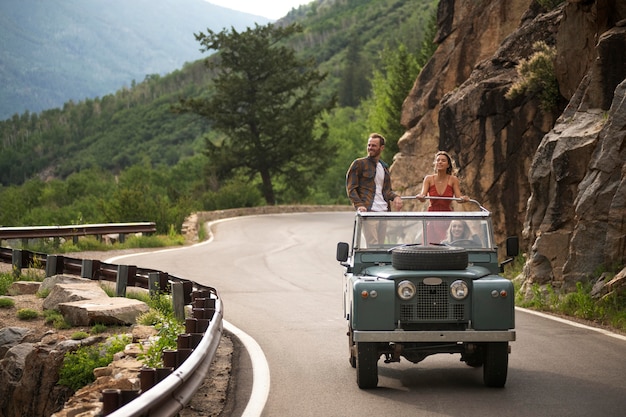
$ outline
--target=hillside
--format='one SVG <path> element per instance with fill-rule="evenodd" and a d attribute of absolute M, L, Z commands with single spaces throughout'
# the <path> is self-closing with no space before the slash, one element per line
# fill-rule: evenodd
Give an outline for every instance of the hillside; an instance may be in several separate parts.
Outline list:
<path fill-rule="evenodd" d="M 211 4 L 203 0 L 60 0 L 54 2 L 38 0 L 0 1 L 0 120 L 25 112 L 37 113 L 43 110 L 61 106 L 70 100 L 76 101 L 103 96 L 142 81 L 149 75 L 163 75 L 182 67 L 185 62 L 192 62 L 202 57 L 193 34 L 206 29 L 220 30 L 224 27 L 242 28 L 269 22 L 265 18 L 235 11 Z"/>
<path fill-rule="evenodd" d="M 201 149 L 207 129 L 206 123 L 190 115 L 178 116 L 171 113 L 170 107 L 179 97 L 201 94 L 209 87 L 210 77 L 200 60 L 163 76 L 153 75 L 139 83 L 99 98 L 64 103 L 63 109 L 50 109 L 37 114 L 22 114 L 0 124 L 0 185 L 19 185 L 35 175 L 43 179 L 63 178 L 89 167 L 97 167 L 116 173 L 138 163 L 172 166 Z M 293 41 L 300 53 L 316 60 L 323 71 L 330 72 L 324 94 L 331 95 L 341 89 L 341 85 L 357 76 L 367 78 L 380 60 L 380 53 L 384 45 L 403 42 L 416 49 L 422 40 L 425 23 L 432 17 L 437 1 L 429 0 L 416 7 L 410 0 L 354 0 L 347 3 L 330 0 L 320 0 L 312 5 L 290 12 L 282 22 L 298 21 L 303 27 L 304 33 Z M 348 61 L 346 56 L 349 45 L 357 45 L 359 62 Z M 364 98 L 370 93 L 367 88 L 354 94 L 355 101 Z M 194 49 L 200 47 L 194 40 Z"/>

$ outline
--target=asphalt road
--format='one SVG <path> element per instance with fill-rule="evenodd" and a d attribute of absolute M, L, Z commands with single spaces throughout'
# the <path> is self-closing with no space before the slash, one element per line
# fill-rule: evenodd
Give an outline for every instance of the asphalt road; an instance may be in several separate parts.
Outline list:
<path fill-rule="evenodd" d="M 353 221 L 353 213 L 308 213 L 246 217 L 218 222 L 212 226 L 213 238 L 208 242 L 191 247 L 129 257 L 116 261 L 161 270 L 217 288 L 224 303 L 225 319 L 246 340 L 259 347 L 269 368 L 269 395 L 261 382 L 249 405 L 252 370 L 246 363 L 239 371 L 236 415 L 252 415 L 275 416 L 458 416 L 609 417 L 626 415 L 626 337 L 617 337 L 521 311 L 516 313 L 517 341 L 513 342 L 506 388 L 492 389 L 483 386 L 481 369 L 473 369 L 459 361 L 459 355 L 435 355 L 416 365 L 404 360 L 398 364 L 385 364 L 379 361 L 379 388 L 361 391 L 356 384 L 355 370 L 348 363 L 347 325 L 343 317 L 341 278 L 342 269 L 334 259 L 337 241 L 350 241 Z M 252 352 L 253 363 L 259 359 L 258 352 Z"/>

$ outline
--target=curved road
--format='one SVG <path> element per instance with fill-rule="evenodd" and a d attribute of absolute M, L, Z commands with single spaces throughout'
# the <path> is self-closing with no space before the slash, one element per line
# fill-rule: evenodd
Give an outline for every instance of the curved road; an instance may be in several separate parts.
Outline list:
<path fill-rule="evenodd" d="M 481 369 L 473 369 L 460 362 L 458 355 L 435 355 L 416 365 L 403 360 L 398 364 L 379 364 L 379 388 L 372 390 L 358 390 L 354 369 L 348 364 L 347 325 L 343 317 L 341 278 L 342 269 L 335 260 L 335 248 L 338 241 L 350 241 L 354 213 L 338 213 L 310 213 L 243 217 L 214 223 L 212 227 L 213 237 L 209 242 L 182 249 L 155 252 L 122 258 L 116 262 L 158 269 L 217 288 L 225 307 L 225 320 L 244 332 L 243 337 L 257 342 L 267 359 L 270 380 L 269 397 L 264 405 L 265 394 L 257 395 L 245 415 L 258 415 L 261 408 L 263 416 L 469 416 L 514 416 L 553 417 L 623 416 L 626 412 L 626 338 L 603 333 L 522 311 L 517 312 L 517 341 L 512 343 L 507 386 L 503 389 L 488 389 L 483 386 Z M 238 385 L 245 389 L 250 384 L 238 379 Z M 242 377 L 250 376 L 249 369 L 242 369 Z"/>

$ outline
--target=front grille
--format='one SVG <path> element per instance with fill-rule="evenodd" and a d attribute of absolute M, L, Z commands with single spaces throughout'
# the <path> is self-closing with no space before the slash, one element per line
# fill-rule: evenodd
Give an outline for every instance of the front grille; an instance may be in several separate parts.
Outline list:
<path fill-rule="evenodd" d="M 400 305 L 400 320 L 404 322 L 432 320 L 463 320 L 465 316 L 465 305 L 458 303 L 451 303 L 449 296 L 449 285 L 444 282 L 439 285 L 426 285 L 420 282 L 416 286 L 417 291 L 415 297 L 408 303 Z"/>

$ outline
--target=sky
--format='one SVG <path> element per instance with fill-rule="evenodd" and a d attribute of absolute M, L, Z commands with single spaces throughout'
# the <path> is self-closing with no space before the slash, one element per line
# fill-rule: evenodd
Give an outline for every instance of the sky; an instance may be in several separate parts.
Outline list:
<path fill-rule="evenodd" d="M 267 1 L 259 0 L 205 0 L 213 4 L 232 9 L 268 18 L 274 20 L 284 17 L 293 8 L 297 8 L 301 5 L 310 3 L 313 0 L 271 0 Z"/>

